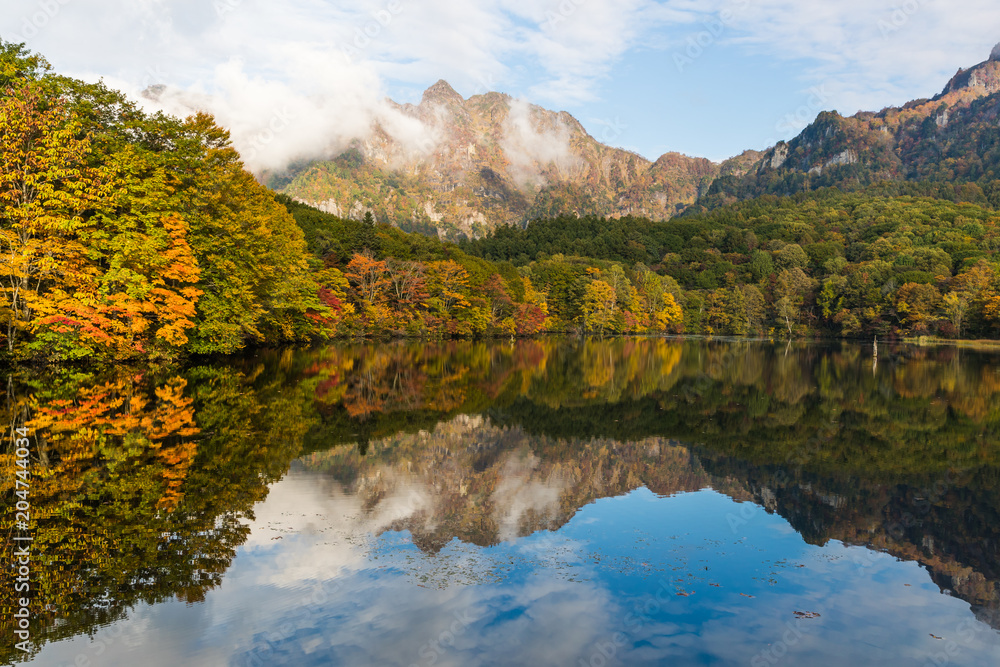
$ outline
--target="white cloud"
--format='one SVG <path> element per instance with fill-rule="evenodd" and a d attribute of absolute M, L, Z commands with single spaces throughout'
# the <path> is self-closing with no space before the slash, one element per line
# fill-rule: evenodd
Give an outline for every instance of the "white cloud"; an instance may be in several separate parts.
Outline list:
<path fill-rule="evenodd" d="M 135 96 L 149 84 L 168 84 L 167 109 L 206 108 L 233 130 L 234 141 L 255 169 L 279 168 L 293 158 L 319 156 L 341 147 L 379 118 L 418 151 L 433 137 L 383 104 L 386 88 L 417 90 L 442 77 L 466 94 L 496 90 L 518 93 L 546 106 L 561 108 L 595 101 L 629 51 L 642 52 L 650 85 L 669 85 L 674 73 L 671 57 L 727 10 L 726 30 L 710 39 L 733 46 L 737 52 L 800 62 L 801 80 L 786 82 L 804 91 L 821 84 L 829 93 L 825 106 L 848 114 L 937 93 L 956 68 L 984 60 L 1000 37 L 1000 8 L 991 0 L 878 0 L 846 0 L 837 3 L 782 0 L 503 0 L 457 3 L 450 0 L 291 0 L 281 3 L 253 0 L 6 0 L 0 20 L 0 37 L 21 42 L 49 57 L 60 72 L 90 80 L 101 78 Z M 705 86 L 712 86 L 712 70 L 700 68 L 682 74 L 703 77 Z"/>
<path fill-rule="evenodd" d="M 837 3 L 799 2 L 792 0 L 711 0 L 697 3 L 697 20 L 692 30 L 702 30 L 706 21 L 719 18 L 724 10 L 733 14 L 719 40 L 741 46 L 746 52 L 801 61 L 804 89 L 823 84 L 830 92 L 828 107 L 849 115 L 861 110 L 878 110 L 889 102 L 900 103 L 919 96 L 929 97 L 939 92 L 958 67 L 968 67 L 985 60 L 1000 36 L 1000 6 L 990 0 L 965 0 L 957 3 L 940 0 L 845 0 Z"/>
<path fill-rule="evenodd" d="M 510 170 L 515 179 L 521 183 L 533 182 L 538 183 L 544 180 L 541 174 L 542 169 L 553 166 L 562 171 L 568 170 L 579 163 L 579 159 L 572 151 L 570 143 L 571 129 L 557 118 L 548 123 L 535 107 L 524 100 L 515 99 L 511 101 L 509 113 L 504 124 L 503 147 L 510 164 Z"/>
<path fill-rule="evenodd" d="M 378 95 L 380 84 L 374 72 L 361 67 L 350 67 L 339 52 L 306 58 L 300 53 L 290 52 L 285 61 L 306 67 L 315 77 L 315 81 L 298 83 L 293 79 L 277 80 L 249 74 L 245 62 L 233 59 L 216 67 L 209 86 L 198 84 L 186 89 L 170 86 L 153 99 L 142 101 L 151 110 L 161 109 L 181 117 L 200 110 L 212 113 L 220 124 L 230 129 L 236 147 L 251 170 L 280 169 L 296 159 L 323 156 L 333 156 L 345 149 L 351 140 L 368 135 L 374 122 L 378 122 L 408 153 L 425 152 L 434 142 L 433 129 L 424 127 L 419 121 L 400 112 Z"/>
<path fill-rule="evenodd" d="M 522 536 L 522 518 L 530 512 L 536 517 L 544 519 L 551 530 L 559 527 L 558 522 L 562 518 L 560 500 L 562 496 L 569 488 L 570 482 L 559 469 L 550 473 L 548 479 L 540 480 L 536 478 L 535 470 L 540 461 L 531 453 L 524 456 L 510 455 L 505 462 L 492 496 L 494 508 L 494 519 L 498 525 L 499 539 L 512 542 Z"/>
<path fill-rule="evenodd" d="M 444 77 L 463 90 L 482 92 L 512 84 L 516 76 L 511 63 L 521 58 L 541 62 L 544 80 L 531 87 L 543 102 L 564 102 L 587 98 L 637 32 L 640 14 L 654 3 L 644 0 L 615 3 L 610 0 L 568 0 L 456 3 L 446 0 L 358 0 L 348 3 L 307 0 L 275 3 L 264 0 L 109 0 L 97 11 L 92 4 L 75 0 L 9 0 L 0 21 L 0 37 L 22 42 L 48 56 L 61 72 L 89 80 L 101 78 L 135 97 L 151 83 L 168 86 L 156 107 L 182 114 L 196 109 L 208 111 L 232 131 L 234 143 L 254 170 L 281 168 L 294 158 L 320 156 L 343 148 L 348 140 L 365 134 L 376 119 L 409 150 L 425 150 L 433 138 L 426 130 L 384 104 L 384 81 L 426 83 Z"/>

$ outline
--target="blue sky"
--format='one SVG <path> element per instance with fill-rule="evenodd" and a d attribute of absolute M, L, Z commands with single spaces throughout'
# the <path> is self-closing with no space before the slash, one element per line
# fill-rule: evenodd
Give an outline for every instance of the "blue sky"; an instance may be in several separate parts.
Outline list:
<path fill-rule="evenodd" d="M 175 600 L 133 608 L 126 619 L 97 631 L 95 643 L 85 634 L 48 644 L 31 664 L 62 667 L 78 664 L 155 667 L 237 665 L 331 665 L 440 666 L 626 664 L 822 665 L 931 664 L 942 654 L 951 666 L 985 665 L 996 654 L 1000 637 L 977 620 L 966 601 L 942 593 L 921 564 L 832 540 L 821 546 L 807 544 L 785 519 L 751 503 L 738 503 L 712 490 L 662 498 L 643 488 L 618 498 L 605 498 L 580 508 L 565 526 L 483 548 L 454 539 L 433 556 L 414 547 L 410 533 L 385 530 L 388 521 L 439 521 L 433 499 L 416 518 L 406 515 L 406 476 L 394 477 L 392 489 L 371 508 L 363 509 L 360 497 L 339 493 L 331 479 L 292 472 L 256 508 L 247 543 L 240 548 L 221 585 L 196 605 Z M 815 619 L 795 620 L 796 609 L 820 614 Z"/>
<path fill-rule="evenodd" d="M 173 94 L 163 107 L 179 113 L 194 107 L 207 109 L 232 130 L 237 146 L 247 149 L 247 138 L 277 128 L 281 136 L 259 160 L 265 167 L 315 150 L 334 150 L 384 112 L 383 97 L 416 103 L 425 88 L 443 77 L 465 96 L 493 88 L 576 116 L 595 137 L 654 159 L 669 150 L 720 160 L 750 148 L 760 149 L 791 136 L 824 108 L 852 114 L 938 93 L 955 70 L 984 61 L 1000 36 L 1000 7 L 992 0 L 845 0 L 836 3 L 781 0 L 491 0 L 456 4 L 451 0 L 290 0 L 278 4 L 267 0 L 7 0 L 0 21 L 0 38 L 22 42 L 47 56 L 59 71 L 90 80 L 101 78 L 133 95 L 152 83 L 165 84 Z"/>

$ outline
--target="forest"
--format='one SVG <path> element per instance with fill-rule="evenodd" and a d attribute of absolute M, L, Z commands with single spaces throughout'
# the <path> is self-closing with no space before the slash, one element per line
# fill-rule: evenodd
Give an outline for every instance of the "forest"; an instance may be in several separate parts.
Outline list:
<path fill-rule="evenodd" d="M 617 265 L 574 266 L 572 290 L 583 275 L 581 301 L 571 312 L 548 312 L 546 292 L 534 288 L 531 274 L 506 263 L 493 263 L 426 236 L 404 233 L 367 215 L 363 221 L 342 220 L 292 202 L 259 184 L 244 168 L 225 131 L 204 113 L 182 120 L 160 114 L 148 115 L 117 91 L 56 75 L 43 58 L 18 45 L 0 42 L 0 257 L 3 297 L 0 306 L 2 348 L 8 360 L 44 363 L 82 361 L 171 360 L 185 355 L 228 354 L 250 347 L 287 345 L 340 337 L 371 336 L 461 337 L 529 335 L 576 326 L 599 332 L 680 330 L 681 311 L 666 288 L 670 282 L 648 271 L 639 277 L 648 288 L 640 294 Z M 628 301 L 628 318 L 618 304 Z"/>
<path fill-rule="evenodd" d="M 997 274 L 998 214 L 983 205 L 919 196 L 891 196 L 881 187 L 849 194 L 833 188 L 787 197 L 768 196 L 660 223 L 630 218 L 617 219 L 563 217 L 532 222 L 523 230 L 504 226 L 482 240 L 462 242 L 464 251 L 495 261 L 510 261 L 532 275 L 549 296 L 549 308 L 570 320 L 581 312 L 550 277 L 595 258 L 622 268 L 633 279 L 647 271 L 657 275 L 682 309 L 681 327 L 685 333 L 795 337 L 890 337 L 922 336 L 995 338 L 1000 320 L 1000 281 Z"/>
<path fill-rule="evenodd" d="M 998 217 L 981 188 L 880 184 L 851 192 L 828 188 L 787 197 L 768 196 L 712 209 L 698 207 L 671 221 L 564 216 L 533 221 L 524 228 L 500 227 L 486 237 L 453 244 L 422 234 L 405 232 L 367 213 L 362 220 L 343 219 L 308 207 L 261 185 L 243 166 L 226 130 L 204 113 L 183 119 L 145 112 L 119 92 L 55 74 L 43 58 L 19 45 L 0 42 L 0 275 L 0 353 L 9 362 L 52 363 L 174 359 L 343 338 L 464 338 L 529 336 L 550 332 L 605 335 L 664 333 L 777 337 L 994 338 L 1000 333 L 1000 278 L 997 271 Z"/>
<path fill-rule="evenodd" d="M 958 574 L 958 593 L 996 603 L 996 562 L 975 549 L 994 544 L 999 470 L 997 440 L 1000 370 L 990 355 L 947 348 L 886 346 L 876 375 L 865 347 L 848 344 L 814 345 L 683 341 L 654 338 L 578 339 L 549 337 L 514 341 L 361 342 L 306 350 L 265 350 L 257 356 L 185 367 L 155 366 L 139 371 L 123 366 L 69 373 L 60 368 L 16 370 L 0 406 L 6 423 L 26 423 L 39 434 L 32 476 L 33 537 L 38 556 L 33 636 L 47 642 L 98 629 L 125 617 L 135 605 L 173 599 L 198 602 L 219 584 L 247 536 L 254 507 L 297 458 L 345 486 L 367 479 L 370 494 L 393 476 L 373 472 L 384 467 L 459 475 L 462 485 L 443 483 L 449 502 L 422 544 L 441 546 L 456 535 L 479 544 L 496 543 L 491 504 L 505 452 L 512 442 L 523 444 L 541 471 L 555 469 L 575 482 L 570 511 L 596 499 L 646 485 L 662 494 L 689 482 L 702 489 L 708 478 L 690 476 L 693 464 L 712 474 L 715 488 L 745 500 L 752 489 L 775 489 L 781 510 L 808 539 L 821 543 L 830 537 L 892 549 Z M 939 502 L 927 503 L 924 523 L 896 531 L 898 515 L 915 506 L 912 496 L 946 479 Z M 0 604 L 9 604 L 15 570 L 3 570 Z M 16 504 L 5 501 L 0 517 L 5 531 L 12 523 Z M 829 498 L 852 498 L 853 512 L 835 512 Z M 0 496 L 14 498 L 14 476 L 1 476 Z M 934 533 L 936 551 L 929 557 L 920 548 L 926 530 Z M 0 467 L 13 470 L 14 452 L 0 451 Z M 16 655 L 10 640 L 0 645 L 4 663 Z M 6 614 L 0 626 L 8 639 L 13 634 Z M 669 454 L 688 442 L 691 453 Z M 459 428 L 471 416 L 480 426 Z"/>
<path fill-rule="evenodd" d="M 307 339 L 314 331 L 306 315 L 320 306 L 301 231 L 274 197 L 245 171 L 225 132 L 209 117 L 201 114 L 184 120 L 144 113 L 116 91 L 52 74 L 46 61 L 20 46 L 0 43 L 0 229 L 3 349 L 16 360 L 57 361 L 100 359 L 171 358 L 182 350 L 193 353 L 233 352 L 252 342 L 290 342 Z"/>

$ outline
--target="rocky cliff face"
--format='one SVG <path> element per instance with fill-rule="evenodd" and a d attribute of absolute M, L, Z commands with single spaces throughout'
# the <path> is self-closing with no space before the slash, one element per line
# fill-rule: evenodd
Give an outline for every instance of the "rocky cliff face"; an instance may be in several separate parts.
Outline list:
<path fill-rule="evenodd" d="M 370 210 L 378 220 L 391 222 L 406 230 L 440 234 L 445 237 L 480 236 L 498 224 L 519 224 L 535 217 L 561 215 L 640 216 L 666 220 L 700 196 L 723 170 L 741 172 L 755 155 L 747 153 L 726 166 L 670 152 L 653 163 L 634 153 L 607 146 L 588 134 L 579 122 L 566 112 L 553 112 L 494 91 L 464 99 L 443 80 L 426 90 L 419 105 L 395 105 L 412 124 L 397 123 L 395 127 L 374 126 L 369 136 L 356 139 L 349 150 L 334 158 L 300 167 L 283 190 L 292 196 L 333 214 L 358 218 Z"/>
<path fill-rule="evenodd" d="M 556 439 L 530 434 L 518 427 L 500 427 L 478 415 L 461 415 L 430 430 L 373 441 L 364 456 L 352 448 L 339 447 L 300 458 L 302 468 L 326 475 L 338 482 L 337 497 L 358 499 L 354 505 L 365 509 L 357 532 L 409 531 L 415 546 L 434 555 L 454 539 L 485 547 L 546 531 L 556 531 L 569 522 L 580 508 L 599 499 L 620 496 L 644 486 L 662 497 L 711 487 L 739 502 L 752 502 L 787 519 L 808 543 L 823 545 L 832 539 L 873 550 L 856 563 L 862 568 L 884 555 L 922 564 L 942 590 L 969 603 L 981 622 L 1000 628 L 1000 583 L 996 569 L 996 539 L 988 522 L 971 520 L 995 505 L 969 490 L 989 488 L 992 473 L 968 473 L 934 503 L 922 504 L 921 491 L 902 485 L 887 485 L 752 464 L 668 438 L 651 437 L 636 441 L 595 438 Z M 925 509 L 916 521 L 915 508 Z"/>
<path fill-rule="evenodd" d="M 948 183 L 1000 178 L 1000 129 L 996 124 L 1000 111 L 1000 60 L 995 49 L 990 59 L 967 70 L 960 70 L 937 96 L 874 112 L 863 112 L 845 118 L 834 112 L 824 112 L 800 134 L 789 142 L 781 142 L 764 153 L 756 165 L 741 176 L 722 176 L 714 182 L 709 194 L 699 203 L 709 208 L 764 194 L 786 195 L 828 186 L 847 188 L 863 187 L 881 181 L 926 181 Z"/>
<path fill-rule="evenodd" d="M 283 184 L 286 193 L 328 212 L 358 219 L 367 211 L 402 228 L 452 238 L 481 236 L 500 224 L 521 224 L 533 218 L 565 215 L 640 216 L 656 220 L 667 220 L 695 202 L 708 209 L 764 194 L 787 195 L 829 186 L 854 189 L 882 181 L 932 181 L 948 183 L 1000 178 L 1000 44 L 987 61 L 955 74 L 939 95 L 876 112 L 861 112 L 849 118 L 825 111 L 799 135 L 764 152 L 748 151 L 721 164 L 669 152 L 652 162 L 636 154 L 606 145 L 589 135 L 576 119 L 494 92 L 464 98 L 442 80 L 427 89 L 419 105 L 395 105 L 407 122 L 394 121 L 393 128 L 375 124 L 367 137 L 358 138 L 347 151 L 330 159 L 301 166 Z"/>

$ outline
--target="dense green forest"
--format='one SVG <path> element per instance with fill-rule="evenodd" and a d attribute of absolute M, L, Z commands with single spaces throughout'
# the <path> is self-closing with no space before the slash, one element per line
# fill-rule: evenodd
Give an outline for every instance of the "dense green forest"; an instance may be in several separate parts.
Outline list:
<path fill-rule="evenodd" d="M 118 92 L 54 74 L 44 59 L 21 46 L 0 42 L 0 237 L 2 346 L 7 359 L 34 361 L 172 359 L 189 354 L 231 353 L 250 346 L 274 346 L 345 337 L 441 337 L 525 336 L 546 332 L 610 334 L 677 333 L 771 336 L 889 336 L 996 337 L 1000 320 L 997 217 L 992 190 L 973 185 L 881 183 L 851 193 L 832 187 L 784 198 L 768 195 L 658 223 L 639 218 L 560 217 L 532 222 L 525 228 L 501 227 L 485 238 L 454 244 L 375 222 L 370 213 L 358 222 L 326 214 L 263 187 L 245 170 L 224 129 L 203 113 L 183 120 L 144 112 Z"/>
<path fill-rule="evenodd" d="M 846 193 L 834 188 L 782 198 L 767 196 L 663 223 L 637 219 L 560 218 L 531 222 L 526 229 L 501 228 L 483 240 L 463 242 L 464 251 L 496 261 L 509 261 L 534 275 L 551 275 L 557 267 L 570 267 L 579 261 L 566 256 L 587 256 L 664 276 L 683 309 L 683 328 L 690 333 L 785 335 L 887 336 L 922 335 L 995 337 L 1000 316 L 1000 284 L 997 273 L 1000 215 L 981 205 L 926 197 L 885 195 L 884 190 L 898 190 L 899 184 L 889 184 L 861 192 Z M 550 310 L 569 306 L 569 300 L 550 300 Z M 542 279 L 535 282 L 542 287 L 552 284 Z"/>

